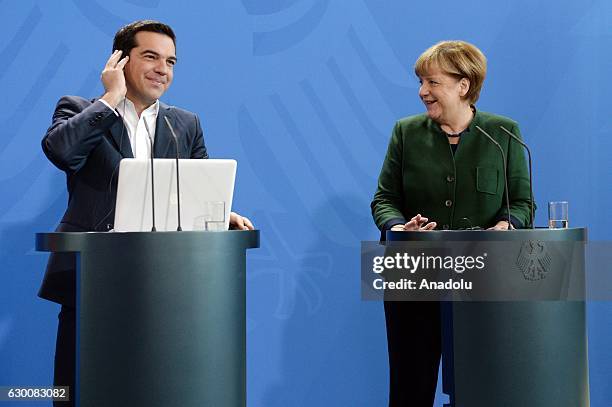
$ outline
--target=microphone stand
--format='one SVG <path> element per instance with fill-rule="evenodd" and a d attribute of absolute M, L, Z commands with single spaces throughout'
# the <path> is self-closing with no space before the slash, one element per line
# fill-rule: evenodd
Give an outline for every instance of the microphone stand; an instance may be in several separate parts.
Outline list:
<path fill-rule="evenodd" d="M 152 137 L 148 126 L 144 117 L 143 120 L 151 148 L 150 149 L 151 174 L 151 189 L 152 197 L 151 195 L 152 207 L 152 227 L 151 232 L 156 232 L 155 211 L 155 204 L 154 181 L 154 142 Z"/>
<path fill-rule="evenodd" d="M 504 127 L 500 126 L 501 129 L 505 132 L 513 139 L 522 146 L 524 147 L 528 154 L 529 175 L 530 195 L 530 218 L 531 228 L 533 229 L 535 228 L 534 223 L 534 198 L 533 194 L 532 171 L 532 159 L 531 152 L 528 146 L 518 137 Z"/>
<path fill-rule="evenodd" d="M 477 125 L 474 127 L 479 130 L 483 134 L 493 143 L 497 146 L 501 154 L 503 163 L 504 178 L 505 188 L 505 195 L 507 208 L 507 212 L 508 230 L 510 230 L 512 226 L 510 215 L 509 195 L 508 191 L 507 170 L 506 157 L 500 144 L 495 140 L 486 132 L 480 127 Z"/>
<path fill-rule="evenodd" d="M 180 188 L 179 165 L 179 158 L 178 139 L 171 124 L 166 116 L 163 117 L 173 137 L 175 143 L 176 159 L 176 170 L 177 192 L 177 210 L 178 224 L 177 231 L 182 231 L 181 222 L 180 196 Z"/>

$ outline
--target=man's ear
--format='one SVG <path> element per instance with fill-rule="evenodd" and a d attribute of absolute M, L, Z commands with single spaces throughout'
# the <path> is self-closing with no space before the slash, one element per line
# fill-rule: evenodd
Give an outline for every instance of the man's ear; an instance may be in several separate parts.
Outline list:
<path fill-rule="evenodd" d="M 129 52 L 124 49 L 121 49 L 122 53 L 121 55 L 121 59 L 123 58 L 127 55 L 129 55 Z M 114 49 L 113 51 L 115 51 Z"/>
<path fill-rule="evenodd" d="M 123 50 L 122 51 L 121 59 L 122 59 L 126 56 L 129 56 L 129 51 Z M 126 67 L 131 64 L 129 63 L 132 61 L 128 60 L 127 64 L 126 62 Z"/>

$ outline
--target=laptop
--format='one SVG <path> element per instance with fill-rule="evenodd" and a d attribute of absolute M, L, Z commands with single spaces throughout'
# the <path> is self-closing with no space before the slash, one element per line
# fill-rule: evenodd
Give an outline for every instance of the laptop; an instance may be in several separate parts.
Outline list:
<path fill-rule="evenodd" d="M 181 224 L 182 230 L 229 230 L 229 215 L 231 209 L 237 164 L 235 160 L 225 159 L 179 159 Z M 116 232 L 125 232 L 151 231 L 152 223 L 151 160 L 135 159 L 123 159 L 120 163 L 114 226 Z M 176 159 L 154 159 L 155 222 L 157 231 L 176 231 L 178 224 L 178 209 Z"/>

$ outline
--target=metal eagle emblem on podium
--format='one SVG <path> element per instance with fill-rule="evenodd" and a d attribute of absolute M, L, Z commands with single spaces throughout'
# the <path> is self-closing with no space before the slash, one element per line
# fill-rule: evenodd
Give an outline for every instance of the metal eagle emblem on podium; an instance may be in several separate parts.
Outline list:
<path fill-rule="evenodd" d="M 521 247 L 516 264 L 526 280 L 535 281 L 545 279 L 550 269 L 552 259 L 548 252 L 545 243 L 541 241 L 525 241 Z"/>

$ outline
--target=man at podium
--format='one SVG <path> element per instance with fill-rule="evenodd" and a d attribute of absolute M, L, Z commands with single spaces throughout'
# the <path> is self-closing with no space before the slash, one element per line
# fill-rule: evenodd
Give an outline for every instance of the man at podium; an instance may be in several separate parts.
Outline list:
<path fill-rule="evenodd" d="M 420 81 L 419 96 L 426 108 L 426 113 L 401 119 L 395 125 L 371 206 L 373 217 L 384 238 L 386 230 L 476 229 L 480 228 L 503 230 L 528 226 L 530 219 L 530 189 L 526 163 L 521 146 L 510 138 L 499 126 L 502 126 L 520 137 L 518 124 L 511 119 L 477 110 L 476 105 L 486 73 L 486 58 L 476 46 L 462 41 L 443 41 L 429 48 L 416 61 L 415 72 Z M 385 302 L 390 371 L 390 406 L 431 406 L 434 400 L 441 350 L 440 307 L 438 302 Z M 507 178 L 504 172 L 504 164 L 497 142 L 503 150 L 507 161 Z M 507 179 L 509 203 L 505 197 L 505 183 Z"/>
<path fill-rule="evenodd" d="M 172 83 L 174 66 L 177 61 L 174 32 L 168 25 L 155 21 L 146 20 L 133 22 L 121 28 L 115 35 L 112 54 L 102 70 L 101 77 L 104 93 L 100 98 L 89 100 L 76 96 L 65 96 L 60 99 L 53 114 L 52 123 L 42 141 L 43 151 L 51 162 L 67 174 L 68 207 L 56 231 L 63 232 L 107 231 L 113 229 L 113 224 L 119 163 L 122 158 L 147 158 L 151 156 L 152 141 L 168 144 L 171 139 L 170 129 L 165 125 L 165 117 L 169 120 L 177 133 L 182 136 L 178 152 L 180 156 L 196 159 L 208 158 L 199 119 L 195 113 L 162 103 L 159 99 Z M 62 305 L 59 319 L 54 372 L 54 386 L 71 386 L 71 398 L 74 383 L 75 353 L 75 255 L 67 254 L 51 254 L 39 296 Z M 236 229 L 252 230 L 253 226 L 247 218 L 231 212 L 230 225 Z M 161 158 L 175 158 L 175 149 L 167 149 L 165 156 L 154 151 L 155 156 Z"/>

